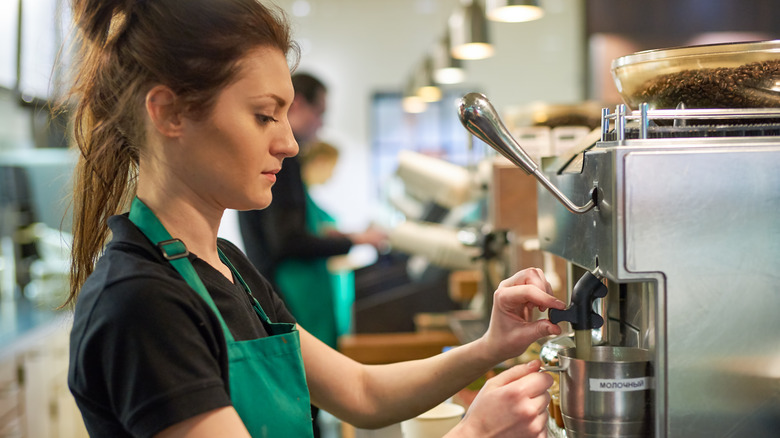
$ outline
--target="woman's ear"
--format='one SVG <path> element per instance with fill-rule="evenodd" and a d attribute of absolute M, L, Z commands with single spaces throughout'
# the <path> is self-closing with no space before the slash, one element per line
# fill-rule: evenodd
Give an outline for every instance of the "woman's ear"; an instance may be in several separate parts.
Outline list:
<path fill-rule="evenodd" d="M 177 103 L 176 95 L 169 87 L 162 85 L 156 85 L 146 94 L 145 105 L 146 110 L 156 130 L 167 137 L 176 137 L 180 135 L 182 130 L 182 119 L 179 106 Z"/>

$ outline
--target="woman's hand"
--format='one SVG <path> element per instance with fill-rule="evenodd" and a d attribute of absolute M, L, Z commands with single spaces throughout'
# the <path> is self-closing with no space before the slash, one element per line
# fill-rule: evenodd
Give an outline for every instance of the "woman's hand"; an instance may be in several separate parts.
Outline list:
<path fill-rule="evenodd" d="M 517 365 L 488 380 L 478 394 L 461 422 L 446 435 L 447 438 L 466 437 L 502 437 L 523 438 L 527 437 L 542 438 L 547 437 L 547 410 L 550 400 L 548 391 L 554 380 L 549 374 L 537 372 L 542 362 L 535 360 L 527 364 Z"/>
<path fill-rule="evenodd" d="M 387 246 L 388 238 L 387 232 L 378 227 L 372 225 L 362 232 L 348 235 L 353 244 L 368 244 L 373 246 L 378 249 L 382 250 Z"/>
<path fill-rule="evenodd" d="M 544 311 L 550 308 L 565 309 L 565 303 L 555 298 L 552 294 L 552 289 L 541 270 L 537 268 L 529 268 L 516 273 L 511 277 L 502 281 L 494 294 L 492 313 L 488 330 L 480 341 L 486 343 L 487 350 L 491 356 L 497 359 L 496 363 L 521 355 L 531 343 L 542 337 L 561 334 L 561 329 L 547 319 L 533 320 L 533 312 L 534 308 Z"/>
<path fill-rule="evenodd" d="M 543 438 L 547 436 L 547 410 L 550 400 L 548 391 L 554 380 L 548 373 L 538 373 L 541 361 L 535 360 L 529 363 L 515 366 L 488 380 L 475 398 L 464 418 L 446 437 L 524 437 Z M 494 295 L 490 324 L 487 332 L 478 342 L 484 343 L 487 353 L 498 362 L 521 355 L 533 341 L 545 336 L 561 334 L 561 328 L 547 320 L 533 320 L 534 308 L 544 311 L 550 308 L 564 309 L 566 304 L 552 296 L 552 289 L 540 269 L 530 268 L 521 271 L 500 283 Z"/>

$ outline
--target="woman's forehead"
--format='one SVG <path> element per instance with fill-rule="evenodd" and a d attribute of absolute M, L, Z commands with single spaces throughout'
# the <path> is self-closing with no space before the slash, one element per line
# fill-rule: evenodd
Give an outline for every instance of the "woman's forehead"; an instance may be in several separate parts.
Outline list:
<path fill-rule="evenodd" d="M 279 49 L 268 47 L 261 47 L 249 51 L 237 64 L 239 68 L 236 79 L 241 85 L 254 89 L 256 93 L 272 93 L 282 97 L 289 105 L 294 94 L 290 73 L 286 58 Z"/>

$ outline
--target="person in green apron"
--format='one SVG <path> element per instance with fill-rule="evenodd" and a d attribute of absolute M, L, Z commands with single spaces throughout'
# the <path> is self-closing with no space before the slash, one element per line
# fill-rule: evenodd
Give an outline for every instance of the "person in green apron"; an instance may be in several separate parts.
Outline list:
<path fill-rule="evenodd" d="M 74 179 L 71 289 L 66 305 L 75 305 L 70 343 L 68 383 L 91 437 L 312 437 L 311 403 L 360 428 L 378 428 L 416 416 L 445 400 L 500 362 L 520 355 L 538 337 L 561 334 L 560 328 L 546 319 L 532 320 L 531 309 L 564 308 L 539 269 L 528 268 L 501 282 L 495 294 L 490 327 L 483 338 L 427 359 L 375 366 L 359 364 L 323 343 L 297 322 L 268 282 L 236 246 L 216 236 L 224 209 L 260 209 L 271 204 L 271 189 L 284 160 L 298 152 L 286 115 L 294 95 L 288 61 L 297 59 L 288 26 L 279 12 L 254 0 L 75 0 L 73 13 L 81 38 L 71 93 L 73 136 L 80 155 Z M 545 436 L 551 375 L 539 372 L 539 361 L 513 367 L 487 382 L 449 437 Z"/>
<path fill-rule="evenodd" d="M 300 324 L 307 328 L 310 333 L 333 348 L 337 348 L 337 340 L 339 336 L 348 333 L 351 323 L 351 306 L 354 301 L 354 272 L 347 270 L 331 270 L 328 264 L 329 258 L 290 258 L 279 262 L 275 272 L 276 284 L 284 294 L 285 303 Z M 310 188 L 329 181 L 339 157 L 339 150 L 327 142 L 317 141 L 307 145 L 300 155 L 301 174 L 304 185 L 306 205 L 306 230 L 314 235 L 323 236 L 338 234 L 335 218 L 317 204 L 311 197 Z"/>

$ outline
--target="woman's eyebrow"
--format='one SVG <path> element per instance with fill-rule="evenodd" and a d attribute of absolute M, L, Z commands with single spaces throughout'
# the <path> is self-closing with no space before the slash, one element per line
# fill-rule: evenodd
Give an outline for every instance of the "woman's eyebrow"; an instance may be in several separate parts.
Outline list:
<path fill-rule="evenodd" d="M 284 107 L 287 102 L 285 99 L 278 95 L 273 93 L 265 93 L 257 95 L 251 96 L 249 97 L 252 99 L 272 98 L 279 106 Z"/>

